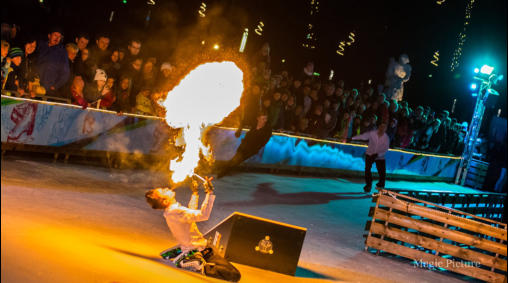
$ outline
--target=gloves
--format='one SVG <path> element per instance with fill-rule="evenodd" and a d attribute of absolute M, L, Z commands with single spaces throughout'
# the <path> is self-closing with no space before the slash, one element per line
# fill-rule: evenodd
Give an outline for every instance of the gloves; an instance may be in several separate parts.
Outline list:
<path fill-rule="evenodd" d="M 206 180 L 203 184 L 205 193 L 209 194 L 214 192 L 214 186 L 211 181 L 213 180 L 213 177 L 205 177 L 205 181 Z"/>

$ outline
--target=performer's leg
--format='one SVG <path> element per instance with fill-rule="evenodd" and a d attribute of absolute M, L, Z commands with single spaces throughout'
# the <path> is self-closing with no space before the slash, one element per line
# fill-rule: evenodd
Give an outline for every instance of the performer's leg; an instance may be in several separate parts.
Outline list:
<path fill-rule="evenodd" d="M 386 163 L 385 159 L 381 159 L 379 160 L 375 160 L 376 164 L 376 166 L 379 176 L 379 180 L 376 186 L 382 188 L 386 187 L 385 186 L 386 170 Z"/>
<path fill-rule="evenodd" d="M 242 152 L 241 151 L 237 151 L 234 157 L 228 161 L 225 162 L 219 169 L 217 174 L 217 178 L 221 178 L 229 173 L 231 169 L 239 164 L 244 161 L 245 157 L 244 159 Z"/>
<path fill-rule="evenodd" d="M 202 253 L 206 262 L 204 273 L 208 276 L 225 280 L 230 281 L 236 282 L 240 280 L 241 276 L 240 272 L 230 263 L 216 252 L 216 250 L 210 247 L 209 247 L 202 251 Z"/>
<path fill-rule="evenodd" d="M 241 151 L 237 151 L 235 155 L 229 162 L 229 167 L 233 167 L 238 165 L 244 161 L 245 160 L 244 155 Z"/>
<path fill-rule="evenodd" d="M 366 192 L 370 192 L 372 185 L 372 175 L 371 170 L 373 162 L 374 162 L 375 156 L 365 155 L 365 180 L 366 186 L 365 184 L 364 191 Z"/>

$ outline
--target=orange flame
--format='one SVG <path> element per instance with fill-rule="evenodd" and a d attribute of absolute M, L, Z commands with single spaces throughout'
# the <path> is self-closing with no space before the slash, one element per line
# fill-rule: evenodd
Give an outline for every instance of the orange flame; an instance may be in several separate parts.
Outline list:
<path fill-rule="evenodd" d="M 166 121 L 172 128 L 183 128 L 182 135 L 180 141 L 185 146 L 185 150 L 180 161 L 171 160 L 169 168 L 173 173 L 171 178 L 174 183 L 179 183 L 194 174 L 194 169 L 198 165 L 200 150 L 206 158 L 210 153 L 209 148 L 202 143 L 202 135 L 205 129 L 220 122 L 240 105 L 240 100 L 243 90 L 243 72 L 235 63 L 228 61 L 207 63 L 200 65 L 189 73 L 173 90 L 169 92 L 163 104 L 166 110 Z"/>

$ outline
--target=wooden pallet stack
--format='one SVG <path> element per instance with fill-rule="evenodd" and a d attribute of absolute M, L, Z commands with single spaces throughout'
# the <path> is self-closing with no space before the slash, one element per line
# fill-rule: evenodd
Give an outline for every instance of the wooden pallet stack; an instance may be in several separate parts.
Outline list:
<path fill-rule="evenodd" d="M 370 209 L 369 215 L 373 219 L 367 223 L 368 233 L 365 250 L 374 249 L 378 255 L 381 251 L 407 258 L 414 260 L 415 266 L 425 267 L 440 268 L 489 282 L 506 282 L 507 260 L 507 225 L 503 223 L 481 217 L 454 209 L 393 192 L 388 190 L 382 190 L 372 198 L 376 205 Z"/>
<path fill-rule="evenodd" d="M 461 193 L 437 191 L 427 190 L 421 191 L 402 189 L 395 189 L 391 188 L 390 191 L 422 200 L 438 204 L 460 210 L 472 214 L 493 220 L 503 222 L 504 216 L 504 205 L 506 194 L 488 192 L 480 193 Z"/>

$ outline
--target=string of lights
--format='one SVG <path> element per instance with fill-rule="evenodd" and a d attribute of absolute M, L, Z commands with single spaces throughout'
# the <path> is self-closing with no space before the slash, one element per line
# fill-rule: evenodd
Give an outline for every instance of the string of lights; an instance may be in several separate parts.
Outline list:
<path fill-rule="evenodd" d="M 458 68 L 460 64 L 460 60 L 462 53 L 462 49 L 466 40 L 466 30 L 468 25 L 469 25 L 471 18 L 471 11 L 473 7 L 475 0 L 469 0 L 466 6 L 464 22 L 462 31 L 459 33 L 457 46 L 454 51 L 452 56 L 452 60 L 451 64 L 450 69 L 452 72 L 457 68 Z"/>
<path fill-rule="evenodd" d="M 344 56 L 344 53 L 346 45 L 349 46 L 351 46 L 355 41 L 355 37 L 356 35 L 353 30 L 353 32 L 350 32 L 348 36 L 349 41 L 340 41 L 338 47 L 338 48 L 336 51 L 336 53 L 342 56 Z"/>
<path fill-rule="evenodd" d="M 345 52 L 344 46 L 345 48 L 345 43 L 344 41 L 340 41 L 339 44 L 338 48 L 336 52 L 338 54 L 342 56 L 344 56 L 344 50 Z"/>
<path fill-rule="evenodd" d="M 202 2 L 198 11 L 199 16 L 201 17 L 205 17 L 206 15 L 206 3 Z"/>
<path fill-rule="evenodd" d="M 437 67 L 438 66 L 439 56 L 439 50 L 437 51 L 435 51 L 433 56 L 433 60 L 430 61 L 431 64 Z"/>
<path fill-rule="evenodd" d="M 314 49 L 316 48 L 317 38 L 315 31 L 315 27 L 313 23 L 319 12 L 319 1 L 317 0 L 310 0 L 310 8 L 309 12 L 310 16 L 310 22 L 306 27 L 306 33 L 304 41 L 302 44 L 303 47 L 310 49 Z"/>
<path fill-rule="evenodd" d="M 261 20 L 258 24 L 256 30 L 255 28 L 255 33 L 260 36 L 262 36 L 262 35 L 264 24 Z"/>

